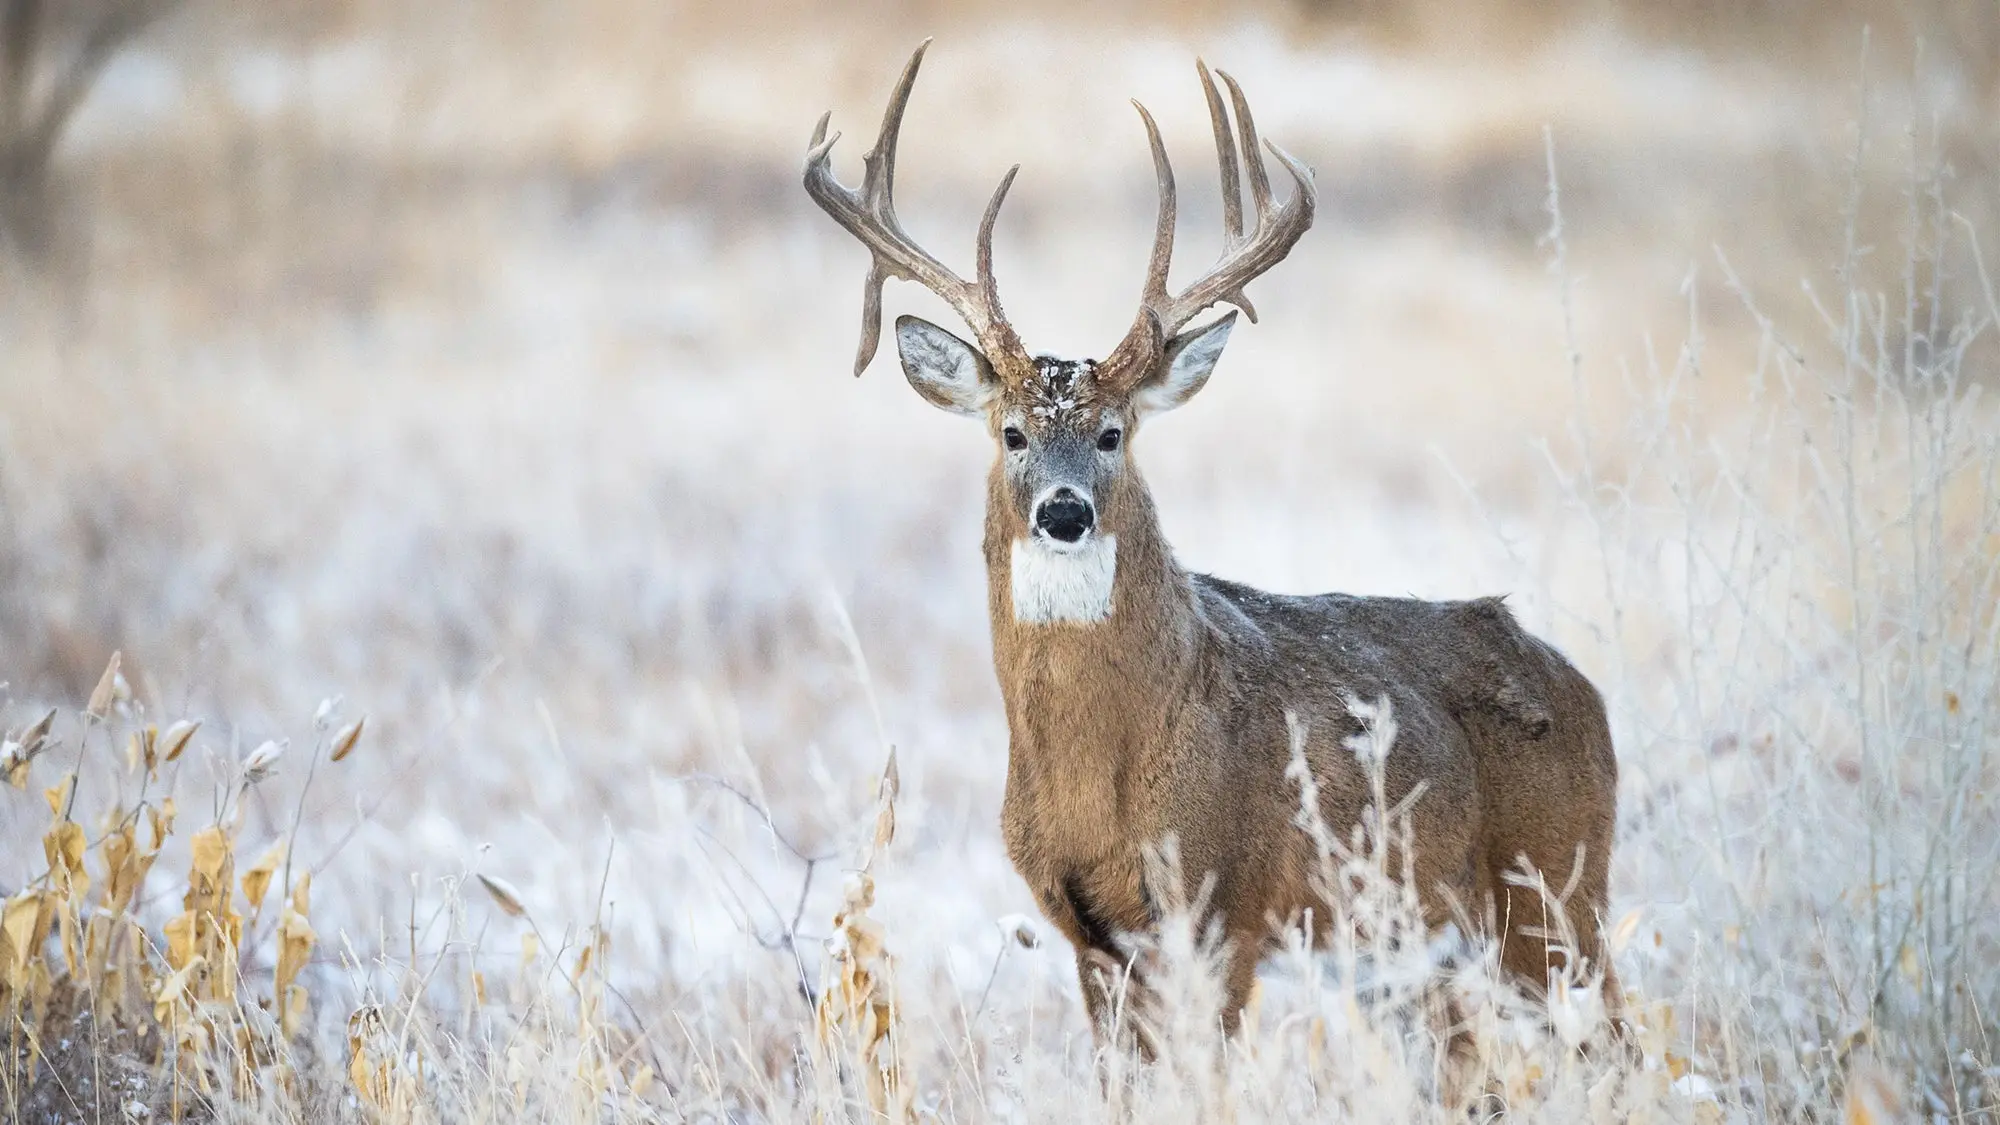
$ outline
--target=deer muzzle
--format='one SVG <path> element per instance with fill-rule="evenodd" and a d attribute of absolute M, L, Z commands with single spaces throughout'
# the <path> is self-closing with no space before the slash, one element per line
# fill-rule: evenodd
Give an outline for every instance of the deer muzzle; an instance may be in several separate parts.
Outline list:
<path fill-rule="evenodd" d="M 1089 499 L 1066 485 L 1053 489 L 1036 502 L 1033 514 L 1033 524 L 1037 534 L 1063 544 L 1076 544 L 1092 531 L 1095 525 L 1095 510 Z"/>

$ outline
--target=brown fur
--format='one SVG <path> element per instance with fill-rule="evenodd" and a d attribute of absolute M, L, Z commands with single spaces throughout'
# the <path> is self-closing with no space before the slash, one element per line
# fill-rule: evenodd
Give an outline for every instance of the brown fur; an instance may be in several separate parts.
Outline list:
<path fill-rule="evenodd" d="M 1359 728 L 1348 701 L 1389 698 L 1400 733 L 1386 761 L 1387 797 L 1395 805 L 1424 785 L 1412 808 L 1414 886 L 1432 925 L 1451 921 L 1456 907 L 1493 927 L 1506 969 L 1538 992 L 1560 952 L 1530 932 L 1550 928 L 1540 893 L 1509 886 L 1505 876 L 1525 861 L 1557 888 L 1573 886 L 1567 913 L 1581 953 L 1600 962 L 1613 1008 L 1618 997 L 1599 942 L 1614 824 L 1617 768 L 1602 702 L 1592 685 L 1553 649 L 1523 631 L 1497 598 L 1462 602 L 1270 594 L 1180 569 L 1165 541 L 1129 441 L 1147 416 L 1183 403 L 1206 382 L 1237 315 L 1181 332 L 1203 310 L 1226 301 L 1255 318 L 1243 287 L 1282 260 L 1312 223 L 1316 198 L 1309 169 L 1258 135 L 1241 87 L 1224 73 L 1228 107 L 1207 66 L 1196 63 L 1215 133 L 1227 236 L 1224 257 L 1177 295 L 1167 289 L 1176 221 L 1176 185 L 1156 124 L 1141 106 L 1160 194 L 1154 245 L 1133 329 L 1100 363 L 1030 355 L 1001 310 L 992 268 L 992 232 L 1014 172 L 1003 178 L 980 223 L 975 280 L 963 280 L 900 230 L 891 199 L 898 129 L 925 51 L 920 46 L 903 69 L 857 191 L 832 177 L 827 117 L 815 128 L 803 177 L 808 194 L 871 252 L 856 375 L 867 366 L 879 340 L 881 284 L 891 275 L 920 282 L 951 305 L 974 331 L 976 346 L 911 316 L 896 323 L 905 376 L 928 401 L 957 414 L 982 417 L 1000 448 L 989 483 L 985 541 L 995 660 L 1012 739 L 1002 825 L 1010 857 L 1049 917 L 1076 946 L 1086 996 L 1103 1026 L 1093 966 L 1121 963 L 1125 936 L 1150 932 L 1160 922 L 1144 876 L 1147 850 L 1174 842 L 1188 902 L 1212 879 L 1206 905 L 1228 939 L 1226 1018 L 1232 1025 L 1277 924 L 1315 906 L 1312 845 L 1296 825 L 1288 715 L 1302 722 L 1326 823 L 1344 836 L 1370 798 L 1369 782 L 1342 742 Z M 1017 547 L 1048 552 L 1050 591 L 1096 579 L 1085 611 L 1015 613 L 1012 568 Z M 1266 179 L 1266 152 L 1287 172 L 1293 192 L 1280 204 Z M 1255 221 L 1246 226 L 1239 188 L 1247 185 Z M 1065 571 L 1086 550 L 1099 569 Z M 1109 615 L 1102 613 L 1103 574 L 1112 573 Z"/>
<path fill-rule="evenodd" d="M 998 461 L 990 478 L 985 537 L 994 656 L 1011 735 L 1003 830 L 1010 857 L 1049 917 L 1077 948 L 1085 992 L 1097 1014 L 1101 992 L 1089 978 L 1094 953 L 1120 960 L 1119 936 L 1150 932 L 1158 921 L 1142 878 L 1144 849 L 1174 839 L 1190 891 L 1212 875 L 1209 904 L 1230 945 L 1226 1018 L 1232 1023 L 1279 921 L 1314 906 L 1310 843 L 1293 822 L 1299 791 L 1284 775 L 1290 752 L 1287 711 L 1305 723 L 1308 759 L 1320 779 L 1322 814 L 1337 833 L 1356 823 L 1369 796 L 1366 778 L 1342 741 L 1359 730 L 1346 699 L 1389 697 L 1400 732 L 1386 763 L 1390 801 L 1427 786 L 1412 810 L 1417 890 L 1433 924 L 1450 921 L 1453 904 L 1502 920 L 1503 967 L 1537 992 L 1558 952 L 1520 931 L 1546 924 L 1540 895 L 1507 885 L 1503 875 L 1524 858 L 1560 889 L 1583 859 L 1568 913 L 1582 951 L 1603 965 L 1599 936 L 1615 816 L 1616 763 L 1601 699 L 1591 683 L 1552 648 L 1522 630 L 1498 598 L 1451 603 L 1338 595 L 1287 597 L 1184 571 L 1174 560 L 1127 444 L 1125 469 L 1098 495 L 1101 527 L 1119 538 L 1112 616 L 1094 625 L 1017 624 L 1010 599 L 1010 546 L 1031 532 L 1016 490 Z"/>

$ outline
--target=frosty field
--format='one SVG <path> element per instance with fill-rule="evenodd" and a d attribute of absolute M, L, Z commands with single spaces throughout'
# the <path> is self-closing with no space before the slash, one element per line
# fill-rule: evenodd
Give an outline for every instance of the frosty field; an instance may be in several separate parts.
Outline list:
<path fill-rule="evenodd" d="M 18 1121 L 1340 1120 L 1991 1121 L 2000 1113 L 2000 345 L 2000 82 L 1977 66 L 1991 10 L 1918 4 L 1928 47 L 1894 21 L 1789 53 L 1695 4 L 1665 24 L 1581 6 L 1551 18 L 1412 16 L 1338 5 L 868 8 L 757 2 L 731 13 L 635 1 L 238 5 L 185 3 L 112 59 L 63 140 L 51 247 L 0 250 L 0 750 L 0 1008 L 9 1020 L 0 1101 Z M 1622 768 L 1610 931 L 1634 1033 L 1614 1046 L 1581 980 L 1539 1009 L 1503 986 L 1479 954 L 1441 961 L 1367 855 L 1354 859 L 1356 939 L 1271 960 L 1241 1036 L 1215 1032 L 1216 989 L 1188 932 L 1163 940 L 1174 1004 L 1158 1062 L 1094 1056 L 1069 950 L 1010 867 L 997 829 L 1008 743 L 990 659 L 978 523 L 991 439 L 911 394 L 892 352 L 850 377 L 865 255 L 807 200 L 797 181 L 813 121 L 831 108 L 849 182 L 902 59 L 936 35 L 904 129 L 898 205 L 913 231 L 961 265 L 992 182 L 1022 163 L 995 247 L 1008 312 L 1035 346 L 1079 356 L 1108 348 L 1129 323 L 1152 223 L 1152 178 L 1132 96 L 1157 114 L 1182 176 L 1181 269 L 1218 252 L 1220 223 L 1196 55 L 1240 77 L 1264 131 L 1317 170 L 1319 221 L 1255 297 L 1207 391 L 1139 436 L 1136 453 L 1186 565 L 1274 589 L 1460 598 L 1498 593 L 1596 681 L 1609 703 Z M 1466 1006 L 1480 1050 L 1466 1105 L 1449 1098 L 1432 1017 L 1440 989 Z M 886 308 L 951 323 L 942 303 L 896 282 Z M 880 780 L 894 750 L 893 834 Z"/>

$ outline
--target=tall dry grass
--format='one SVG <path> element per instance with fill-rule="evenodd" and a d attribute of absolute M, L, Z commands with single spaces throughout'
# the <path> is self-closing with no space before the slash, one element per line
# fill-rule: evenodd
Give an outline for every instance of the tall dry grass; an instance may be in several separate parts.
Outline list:
<path fill-rule="evenodd" d="M 1320 167 L 1328 217 L 1258 296 L 1264 316 L 1199 403 L 1160 425 L 1140 454 L 1190 562 L 1279 587 L 1456 596 L 1504 589 L 1607 690 L 1624 773 L 1610 932 L 1633 1026 L 1631 1053 L 1609 1050 L 1588 981 L 1562 981 L 1547 1012 L 1508 990 L 1480 946 L 1426 940 L 1388 867 L 1393 814 L 1357 839 L 1307 822 L 1344 920 L 1333 949 L 1275 958 L 1240 1037 L 1222 1040 L 1205 936 L 1182 917 L 1150 951 L 1163 1000 L 1128 1015 L 1163 1047 L 1155 1063 L 1095 1054 L 1066 948 L 1036 920 L 993 832 L 1005 742 L 990 683 L 976 557 L 979 445 L 914 402 L 888 368 L 845 379 L 859 265 L 795 191 L 803 132 L 830 100 L 840 121 L 866 122 L 904 42 L 813 26 L 752 41 L 657 12 L 592 27 L 549 9 L 348 5 L 303 23 L 255 12 L 169 26 L 75 123 L 70 272 L 8 271 L 0 324 L 0 718 L 23 789 L 0 792 L 10 1112 L 36 1119 L 411 1120 L 1458 1118 L 1734 1120 L 1990 1120 L 1995 1096 L 1995 585 L 2000 585 L 1990 272 L 1973 236 L 1991 176 L 1955 159 L 1966 105 L 1874 58 L 1870 88 L 1670 56 L 1599 31 L 1519 55 L 1390 53 L 1243 24 L 1115 23 L 1085 44 L 1071 25 L 975 17 L 941 40 L 910 120 L 904 209 L 918 229 L 964 230 L 993 165 L 1030 157 L 1000 246 L 1011 309 L 1053 346 L 1082 351 L 1124 323 L 1150 203 L 1142 148 L 1119 99 L 1145 96 L 1179 153 L 1203 151 L 1182 37 L 1248 76 L 1266 125 Z M 1214 218 L 1190 169 L 1191 224 Z M 1385 720 L 1360 758 L 1397 752 Z"/>

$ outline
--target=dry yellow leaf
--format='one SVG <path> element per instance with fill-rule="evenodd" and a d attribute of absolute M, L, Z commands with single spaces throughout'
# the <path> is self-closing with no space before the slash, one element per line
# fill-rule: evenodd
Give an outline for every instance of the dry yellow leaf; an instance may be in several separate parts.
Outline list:
<path fill-rule="evenodd" d="M 176 803 L 171 796 L 162 799 L 158 806 L 149 806 L 147 811 L 152 834 L 152 851 L 159 851 L 171 833 L 176 813 Z"/>
<path fill-rule="evenodd" d="M 210 826 L 199 831 L 191 839 L 192 858 L 189 900 L 185 905 L 192 909 L 198 902 L 212 902 L 217 888 L 224 888 L 225 895 L 229 879 L 229 868 L 233 859 L 232 843 L 226 831 L 220 826 Z"/>
<path fill-rule="evenodd" d="M 105 967 L 110 953 L 113 920 L 108 914 L 96 913 L 89 918 L 84 930 L 82 953 L 82 958 L 85 968 L 81 982 L 90 987 L 103 983 Z"/>
<path fill-rule="evenodd" d="M 0 985 L 8 990 L 19 991 L 26 985 L 28 967 L 34 962 L 46 933 L 43 893 L 35 890 L 26 890 L 8 899 L 0 910 Z"/>
<path fill-rule="evenodd" d="M 165 924 L 164 931 L 167 941 L 167 958 L 170 967 L 177 969 L 183 968 L 192 961 L 196 931 L 196 914 L 191 910 L 176 916 Z"/>
<path fill-rule="evenodd" d="M 90 885 L 90 880 L 84 868 L 87 840 L 82 826 L 73 821 L 64 821 L 53 826 L 43 839 L 44 850 L 50 875 L 57 890 L 80 905 L 80 901 Z"/>
<path fill-rule="evenodd" d="M 866 965 L 884 954 L 886 946 L 886 931 L 880 922 L 866 915 L 855 915 L 844 920 L 843 930 L 853 961 Z"/>
<path fill-rule="evenodd" d="M 203 958 L 196 957 L 163 980 L 154 996 L 156 1021 L 164 1024 L 174 1023 L 174 1006 L 188 994 L 191 980 L 203 968 Z"/>
<path fill-rule="evenodd" d="M 377 1061 L 372 1058 L 371 1043 L 381 1035 L 384 1025 L 379 1009 L 373 1005 L 366 1005 L 351 1014 L 348 1023 L 348 1034 L 350 1050 L 349 1079 L 361 1099 L 374 1108 L 381 1109 L 388 1099 L 391 1075 L 391 1062 L 387 1058 Z"/>
<path fill-rule="evenodd" d="M 142 853 L 136 847 L 133 822 L 125 819 L 102 839 L 100 846 L 105 868 L 105 897 L 112 910 L 121 912 L 125 910 L 150 867 L 157 852 Z"/>
<path fill-rule="evenodd" d="M 260 909 L 271 880 L 284 858 L 286 845 L 281 841 L 267 850 L 241 877 L 241 884 L 247 905 L 254 914 Z"/>
<path fill-rule="evenodd" d="M 316 934 L 308 922 L 311 877 L 309 872 L 301 876 L 281 917 L 277 931 L 278 951 L 274 978 L 277 993 L 282 996 L 292 985 L 307 962 L 316 941 Z"/>
<path fill-rule="evenodd" d="M 45 799 L 49 806 L 53 817 L 61 819 L 68 804 L 69 795 L 76 782 L 74 773 L 67 775 L 55 785 L 50 787 L 44 791 Z"/>

